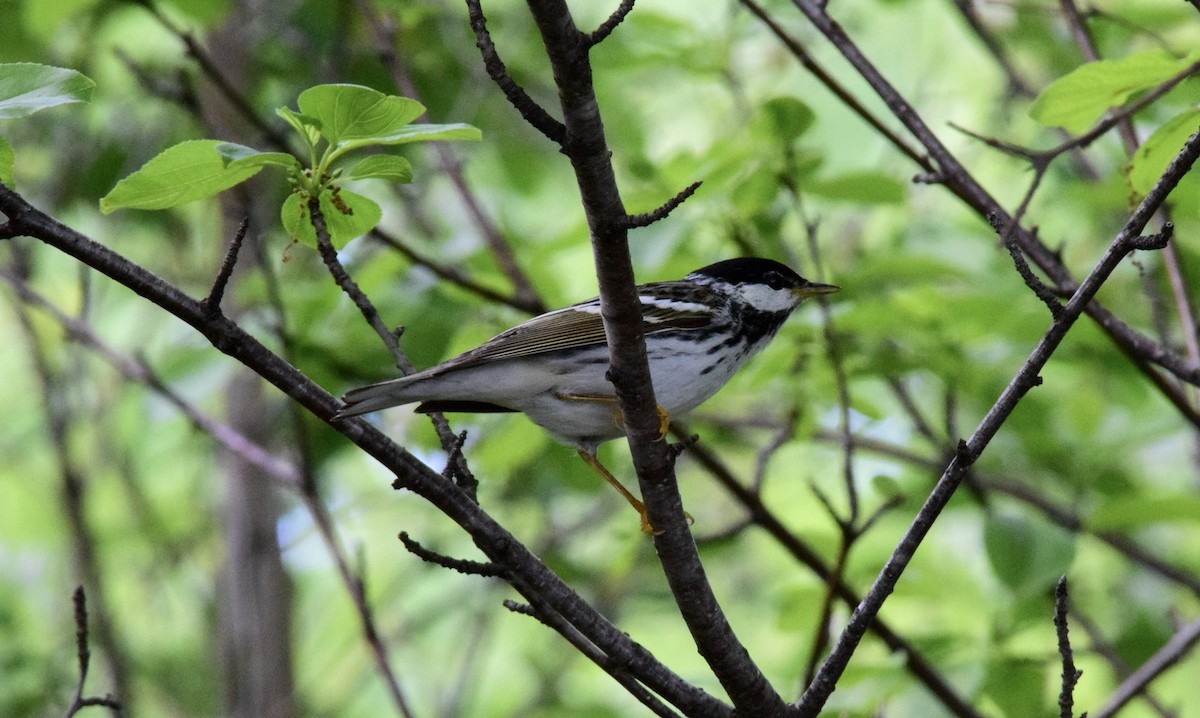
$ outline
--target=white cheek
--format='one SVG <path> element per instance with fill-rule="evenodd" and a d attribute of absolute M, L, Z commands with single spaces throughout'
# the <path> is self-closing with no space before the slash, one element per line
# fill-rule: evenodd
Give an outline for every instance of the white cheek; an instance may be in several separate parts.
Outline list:
<path fill-rule="evenodd" d="M 791 292 L 785 289 L 776 290 L 762 284 L 740 285 L 737 290 L 744 301 L 759 311 L 774 312 L 790 310 L 797 304 L 797 299 Z"/>

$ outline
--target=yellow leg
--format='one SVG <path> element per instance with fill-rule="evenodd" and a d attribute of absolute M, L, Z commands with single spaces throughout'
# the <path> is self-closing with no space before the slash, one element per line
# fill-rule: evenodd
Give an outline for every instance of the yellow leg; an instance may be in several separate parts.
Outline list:
<path fill-rule="evenodd" d="M 659 535 L 661 531 L 656 530 L 650 522 L 644 503 L 637 498 L 616 479 L 599 461 L 594 455 L 580 448 L 577 453 L 586 463 L 620 493 L 639 514 L 641 522 L 640 527 L 642 532 L 648 535 Z"/>
<path fill-rule="evenodd" d="M 571 401 L 587 401 L 608 404 L 612 405 L 614 414 L 613 419 L 616 426 L 623 429 L 623 419 L 616 397 L 597 395 L 564 394 L 559 393 L 556 398 Z M 659 439 L 665 438 L 669 430 L 670 422 L 670 416 L 668 410 L 656 403 L 656 411 L 659 418 Z"/>

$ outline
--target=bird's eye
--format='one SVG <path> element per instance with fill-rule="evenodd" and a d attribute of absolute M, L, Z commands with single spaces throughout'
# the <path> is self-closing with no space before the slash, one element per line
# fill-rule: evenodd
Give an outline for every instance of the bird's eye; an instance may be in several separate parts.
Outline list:
<path fill-rule="evenodd" d="M 771 289 L 783 289 L 786 283 L 784 277 L 779 272 L 771 270 L 767 272 L 764 277 L 765 282 Z"/>

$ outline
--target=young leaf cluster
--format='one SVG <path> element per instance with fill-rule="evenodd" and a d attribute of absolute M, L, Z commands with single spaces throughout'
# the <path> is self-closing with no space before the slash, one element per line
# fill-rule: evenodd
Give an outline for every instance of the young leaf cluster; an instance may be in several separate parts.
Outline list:
<path fill-rule="evenodd" d="M 480 140 L 480 130 L 467 124 L 412 124 L 426 109 L 417 101 L 353 84 L 331 84 L 312 87 L 299 94 L 297 111 L 283 106 L 275 111 L 296 133 L 304 147 L 299 159 L 290 153 L 261 151 L 244 145 L 216 140 L 190 140 L 168 148 L 118 183 L 99 203 L 106 214 L 119 209 L 165 209 L 214 195 L 248 180 L 266 167 L 283 168 L 293 189 L 281 208 L 281 222 L 289 237 L 314 247 L 317 240 L 311 221 L 309 200 L 316 198 L 336 249 L 376 227 L 383 213 L 377 202 L 343 187 L 344 180 L 380 179 L 397 183 L 410 183 L 414 174 L 409 160 L 392 152 L 395 146 L 421 141 Z M 363 154 L 371 150 L 382 150 L 359 159 L 346 172 L 345 161 L 350 154 Z"/>

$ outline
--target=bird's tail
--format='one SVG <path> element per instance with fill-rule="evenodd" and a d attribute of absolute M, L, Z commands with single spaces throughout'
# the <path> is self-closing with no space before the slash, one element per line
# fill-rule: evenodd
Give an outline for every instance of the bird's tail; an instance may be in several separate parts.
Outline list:
<path fill-rule="evenodd" d="M 337 412 L 335 418 L 346 418 L 360 415 L 383 409 L 419 401 L 423 397 L 413 394 L 414 375 L 391 380 L 355 389 L 347 392 L 341 399 L 345 405 Z"/>

